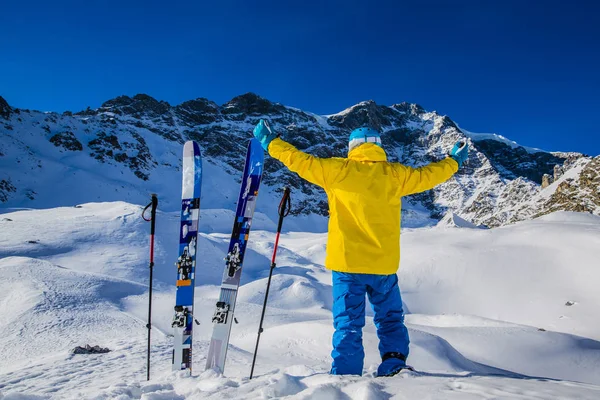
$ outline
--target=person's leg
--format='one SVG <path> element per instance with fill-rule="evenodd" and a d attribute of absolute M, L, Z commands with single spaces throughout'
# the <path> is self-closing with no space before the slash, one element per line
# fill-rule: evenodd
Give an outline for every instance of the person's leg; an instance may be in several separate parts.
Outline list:
<path fill-rule="evenodd" d="M 380 354 L 382 358 L 382 362 L 378 369 L 378 376 L 392 375 L 398 372 L 405 366 L 409 351 L 409 338 L 408 331 L 404 323 L 404 315 L 399 287 L 397 275 L 386 275 L 374 276 L 367 288 L 367 293 L 375 314 L 374 319 L 374 323 L 377 329 L 377 334 L 380 340 L 379 347 Z"/>
<path fill-rule="evenodd" d="M 362 329 L 365 324 L 365 296 L 366 286 L 360 280 L 360 274 L 343 273 L 332 271 L 333 283 L 333 314 L 335 331 L 332 339 L 333 349 L 331 355 L 333 359 L 331 373 L 337 375 L 351 374 L 356 375 L 362 375 L 364 356 L 364 351 L 362 343 Z"/>

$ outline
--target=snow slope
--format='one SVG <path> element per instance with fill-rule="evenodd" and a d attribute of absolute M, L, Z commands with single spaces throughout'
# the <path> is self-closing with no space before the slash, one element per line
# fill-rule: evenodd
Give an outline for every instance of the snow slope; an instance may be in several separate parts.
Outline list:
<path fill-rule="evenodd" d="M 218 289 L 232 216 L 229 210 L 207 210 L 201 215 L 200 253 L 202 257 L 195 304 L 200 325 L 195 332 L 193 378 L 170 372 L 171 349 L 170 326 L 174 296 L 177 213 L 158 213 L 153 315 L 152 380 L 145 383 L 145 351 L 147 307 L 147 245 L 149 226 L 140 219 L 141 206 L 119 203 L 96 203 L 46 210 L 25 210 L 0 213 L 0 399 L 72 398 L 111 399 L 289 398 L 294 399 L 476 399 L 483 398 L 596 399 L 600 397 L 600 321 L 596 318 L 600 297 L 595 284 L 600 278 L 596 257 L 600 242 L 600 217 L 585 214 L 556 213 L 535 220 L 490 230 L 447 227 L 404 229 L 402 236 L 402 264 L 399 275 L 412 343 L 409 361 L 419 372 L 404 372 L 395 378 L 373 378 L 379 361 L 376 332 L 369 311 L 364 336 L 366 355 L 364 377 L 328 376 L 331 327 L 331 277 L 323 267 L 326 234 L 289 231 L 282 234 L 254 379 L 248 380 L 276 226 L 265 215 L 259 215 L 250 238 L 236 315 L 240 324 L 234 325 L 225 377 L 203 369 L 212 327 L 210 322 Z M 70 348 L 87 344 L 111 348 L 111 353 L 96 355 L 70 355 Z M 303 224 L 286 220 L 285 228 Z"/>
<path fill-rule="evenodd" d="M 463 128 L 459 127 L 460 130 L 468 137 L 475 141 L 484 140 L 492 140 L 500 142 L 505 144 L 509 146 L 514 149 L 518 148 L 522 148 L 531 153 L 544 152 L 546 151 L 536 148 L 524 146 L 521 145 L 516 142 L 496 133 L 477 133 L 469 131 Z"/>

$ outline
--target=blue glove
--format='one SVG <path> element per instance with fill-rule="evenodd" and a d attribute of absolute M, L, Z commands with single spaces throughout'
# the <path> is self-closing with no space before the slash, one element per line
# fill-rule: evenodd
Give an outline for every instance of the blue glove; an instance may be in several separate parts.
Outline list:
<path fill-rule="evenodd" d="M 467 160 L 468 156 L 468 151 L 469 149 L 467 141 L 463 142 L 460 141 L 456 143 L 452 149 L 449 154 L 458 164 L 460 168 L 465 161 Z"/>
<path fill-rule="evenodd" d="M 267 122 L 261 119 L 254 129 L 253 133 L 255 138 L 259 140 L 264 150 L 268 152 L 268 147 L 271 141 L 278 136 L 278 135 L 273 132 Z"/>

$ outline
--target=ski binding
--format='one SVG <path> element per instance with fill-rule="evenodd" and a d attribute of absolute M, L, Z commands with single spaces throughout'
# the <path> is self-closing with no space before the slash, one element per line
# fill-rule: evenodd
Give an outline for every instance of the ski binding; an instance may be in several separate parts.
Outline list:
<path fill-rule="evenodd" d="M 229 312 L 230 306 L 226 303 L 221 301 L 216 303 L 216 310 L 212 319 L 212 322 L 218 324 L 222 324 L 227 322 L 227 317 Z"/>
<path fill-rule="evenodd" d="M 240 250 L 238 242 L 236 243 L 232 251 L 228 253 L 225 259 L 228 270 L 228 276 L 232 278 L 241 267 Z"/>

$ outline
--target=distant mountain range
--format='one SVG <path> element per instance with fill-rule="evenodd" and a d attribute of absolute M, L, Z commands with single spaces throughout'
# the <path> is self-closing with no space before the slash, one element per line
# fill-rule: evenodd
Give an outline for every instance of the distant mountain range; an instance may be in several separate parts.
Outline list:
<path fill-rule="evenodd" d="M 203 207 L 233 209 L 247 143 L 253 127 L 260 118 L 268 119 L 275 130 L 300 149 L 321 157 L 345 156 L 347 152 L 347 136 L 352 129 L 366 125 L 379 129 L 389 160 L 416 167 L 443 158 L 456 140 L 467 140 L 471 146 L 470 159 L 454 178 L 434 190 L 404 198 L 403 226 L 434 225 L 449 212 L 477 225 L 495 227 L 560 210 L 588 212 L 600 215 L 600 156 L 592 157 L 577 153 L 550 152 L 524 147 L 499 135 L 472 133 L 462 129 L 447 116 L 425 110 L 417 104 L 402 103 L 386 106 L 370 101 L 362 102 L 336 114 L 321 116 L 273 102 L 248 92 L 220 106 L 204 97 L 173 106 L 142 93 L 133 97 L 121 96 L 106 102 L 99 108 L 75 112 L 54 113 L 13 108 L 0 96 L 0 203 L 5 207 L 27 207 L 44 208 L 88 202 L 123 200 L 141 204 L 146 202 L 148 193 L 155 192 L 164 199 L 163 206 L 177 208 L 180 190 L 181 145 L 190 138 L 199 142 L 204 158 Z M 295 214 L 326 216 L 328 211 L 326 196 L 321 189 L 299 178 L 276 161 L 267 157 L 264 180 L 266 199 L 259 208 L 273 208 L 269 200 L 277 201 L 277 190 L 285 184 L 294 187 Z"/>

